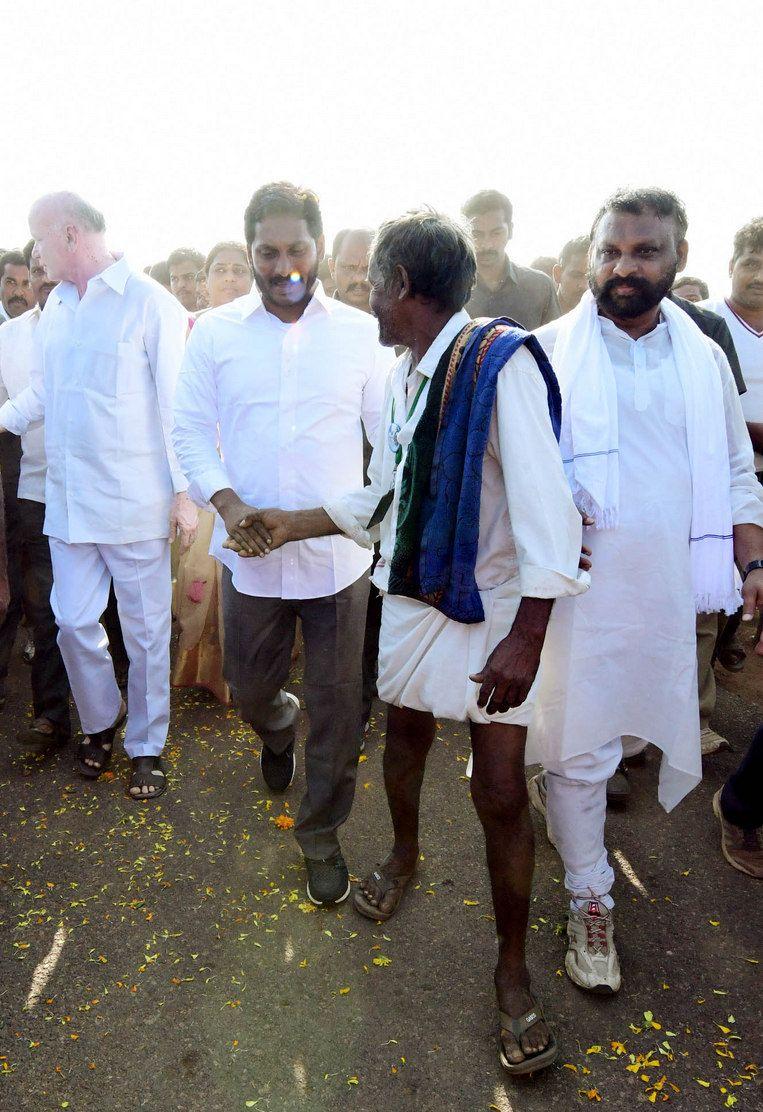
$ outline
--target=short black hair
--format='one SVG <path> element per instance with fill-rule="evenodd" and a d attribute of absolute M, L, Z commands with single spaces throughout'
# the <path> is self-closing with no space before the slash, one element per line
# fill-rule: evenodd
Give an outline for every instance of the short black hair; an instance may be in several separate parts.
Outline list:
<path fill-rule="evenodd" d="M 530 268 L 544 273 L 551 278 L 552 275 L 553 267 L 557 261 L 555 257 L 551 256 L 537 256 L 530 264 Z"/>
<path fill-rule="evenodd" d="M 31 258 L 35 243 L 35 239 L 30 239 L 26 244 L 22 250 L 22 254 L 25 262 L 28 268 L 31 268 Z"/>
<path fill-rule="evenodd" d="M 311 237 L 316 241 L 323 235 L 323 225 L 318 196 L 313 191 L 287 182 L 271 182 L 259 188 L 252 196 L 246 209 L 244 217 L 244 230 L 246 244 L 250 249 L 255 237 L 257 223 L 272 214 L 282 215 L 289 214 L 305 220 Z"/>
<path fill-rule="evenodd" d="M 29 265 L 23 255 L 22 251 L 14 249 L 4 252 L 0 258 L 0 277 L 4 277 L 6 265 L 25 266 L 28 268 Z"/>
<path fill-rule="evenodd" d="M 590 236 L 586 235 L 582 235 L 566 242 L 561 250 L 558 260 L 558 264 L 563 270 L 575 256 L 583 253 L 587 254 L 591 241 Z"/>
<path fill-rule="evenodd" d="M 513 215 L 513 205 L 507 196 L 495 190 L 488 189 L 480 191 L 468 199 L 462 209 L 463 215 L 468 219 L 497 210 L 502 211 L 508 225 L 512 225 Z"/>
<path fill-rule="evenodd" d="M 757 253 L 763 251 L 763 216 L 754 219 L 739 229 L 734 237 L 732 263 L 736 262 L 741 255 L 749 251 Z"/>
<path fill-rule="evenodd" d="M 171 252 L 166 261 L 168 270 L 174 265 L 188 261 L 192 262 L 196 267 L 197 271 L 203 267 L 204 263 L 204 255 L 198 250 L 191 248 L 185 248 L 181 247 L 176 249 Z"/>
<path fill-rule="evenodd" d="M 247 266 L 249 266 L 249 261 L 246 246 L 240 242 L 232 241 L 221 241 L 213 246 L 207 255 L 203 268 L 207 277 L 217 254 L 224 250 L 234 250 L 241 253 Z"/>
<path fill-rule="evenodd" d="M 170 284 L 170 280 L 169 267 L 167 261 L 161 260 L 151 265 L 148 270 L 149 276 L 169 290 Z"/>
<path fill-rule="evenodd" d="M 696 285 L 699 289 L 703 299 L 709 298 L 709 288 L 706 282 L 698 278 L 683 274 L 677 276 L 673 283 L 672 290 L 677 291 L 682 287 L 686 285 Z"/>
<path fill-rule="evenodd" d="M 355 234 L 362 234 L 368 236 L 370 241 L 373 241 L 374 233 L 371 229 L 365 228 L 345 228 L 337 232 L 333 241 L 331 255 L 332 259 L 336 260 L 341 250 L 343 244 L 348 235 Z"/>
<path fill-rule="evenodd" d="M 476 276 L 476 259 L 473 243 L 465 229 L 443 214 L 428 208 L 409 212 L 399 218 L 383 223 L 374 240 L 371 264 L 381 275 L 386 289 L 391 281 L 398 266 L 404 269 L 410 281 L 412 295 L 430 300 L 443 309 L 460 310 L 469 299 Z"/>
<path fill-rule="evenodd" d="M 626 188 L 619 189 L 606 200 L 595 216 L 591 230 L 591 239 L 594 239 L 597 228 L 602 218 L 611 211 L 636 215 L 652 213 L 662 220 L 673 219 L 677 234 L 677 242 L 683 241 L 686 237 L 688 222 L 685 207 L 676 194 L 664 189 L 651 187 L 638 189 Z"/>

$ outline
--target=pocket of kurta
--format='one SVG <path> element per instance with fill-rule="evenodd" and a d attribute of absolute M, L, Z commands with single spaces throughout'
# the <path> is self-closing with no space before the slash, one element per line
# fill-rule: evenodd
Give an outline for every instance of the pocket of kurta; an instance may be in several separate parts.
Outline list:
<path fill-rule="evenodd" d="M 145 357 L 144 351 L 136 345 L 129 342 L 118 342 L 117 350 L 116 394 L 120 396 L 142 392 L 143 388 Z"/>

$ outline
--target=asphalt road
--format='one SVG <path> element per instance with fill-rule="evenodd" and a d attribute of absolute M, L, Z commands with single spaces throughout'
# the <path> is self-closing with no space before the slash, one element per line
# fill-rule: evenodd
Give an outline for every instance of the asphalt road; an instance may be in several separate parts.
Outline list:
<path fill-rule="evenodd" d="M 93 784 L 75 775 L 70 751 L 30 761 L 19 758 L 12 739 L 28 708 L 25 665 L 15 663 L 0 745 L 0 1109 L 4 1112 L 158 1110 L 165 1112 L 232 1112 L 236 1110 L 499 1110 L 573 1109 L 600 1103 L 618 1110 L 652 1102 L 694 1110 L 761 1108 L 752 1064 L 760 1058 L 761 884 L 733 871 L 721 857 L 710 801 L 763 717 L 763 661 L 756 661 L 746 680 L 721 693 L 715 722 L 736 748 L 707 759 L 705 782 L 669 817 L 656 804 L 657 756 L 633 774 L 634 797 L 627 810 L 609 818 L 609 845 L 617 860 L 616 921 L 625 984 L 617 998 L 601 999 L 579 992 L 562 973 L 564 897 L 560 861 L 539 830 L 529 949 L 534 983 L 563 1048 L 558 1066 L 531 1081 L 511 1082 L 498 1066 L 492 985 L 495 945 L 481 835 L 464 776 L 468 752 L 465 728 L 443 723 L 430 762 L 423 803 L 423 854 L 418 882 L 396 918 L 381 928 L 356 916 L 352 909 L 318 912 L 305 900 L 303 871 L 292 835 L 275 821 L 295 811 L 303 785 L 301 769 L 284 802 L 269 798 L 260 777 L 255 739 L 236 717 L 198 692 L 175 692 L 169 753 L 172 787 L 158 804 L 136 804 L 124 796 L 127 761 L 120 755 L 112 777 Z M 360 767 L 355 807 L 342 839 L 350 868 L 356 874 L 384 856 L 390 834 L 381 778 L 382 716 L 378 716 Z"/>

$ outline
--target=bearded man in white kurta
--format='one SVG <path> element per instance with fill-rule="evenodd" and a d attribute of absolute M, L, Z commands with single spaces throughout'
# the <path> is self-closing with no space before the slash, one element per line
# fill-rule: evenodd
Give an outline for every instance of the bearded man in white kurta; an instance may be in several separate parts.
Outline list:
<path fill-rule="evenodd" d="M 611 889 L 615 878 L 604 847 L 606 784 L 622 757 L 622 735 L 633 735 L 663 750 L 658 799 L 670 811 L 702 778 L 696 672 L 696 612 L 735 612 L 740 601 L 734 578 L 734 559 L 746 577 L 742 593 L 747 621 L 763 602 L 763 499 L 753 471 L 753 454 L 727 357 L 666 297 L 686 255 L 686 215 L 678 199 L 663 190 L 641 190 L 616 193 L 601 209 L 595 221 L 589 263 L 590 290 L 574 311 L 536 333 L 559 375 L 564 413 L 560 446 L 576 504 L 595 526 L 589 532 L 594 572 L 591 591 L 578 601 L 564 600 L 556 607 L 546 645 L 537 717 L 530 734 L 547 770 L 530 781 L 530 800 L 547 818 L 549 835 L 563 859 L 570 904 L 566 969 L 575 984 L 595 992 L 617 992 L 622 980 L 614 942 Z"/>
<path fill-rule="evenodd" d="M 58 640 L 85 736 L 77 754 L 80 774 L 95 780 L 109 764 L 116 732 L 126 716 L 101 621 L 113 580 L 125 642 L 130 661 L 125 747 L 132 764 L 129 792 L 137 798 L 157 798 L 167 787 L 161 757 L 169 723 L 170 535 L 180 531 L 186 544 L 192 540 L 197 514 L 184 492 L 187 486 L 172 449 L 172 399 L 182 357 L 187 324 L 184 311 L 165 290 L 106 249 L 104 216 L 74 193 L 58 193 L 41 198 L 30 211 L 30 230 L 49 279 L 60 282 L 49 296 L 37 327 L 30 385 L 0 408 L 0 426 L 19 434 L 44 416 L 47 463 L 44 532 L 49 536 L 54 582 L 51 603 L 59 629 Z"/>
<path fill-rule="evenodd" d="M 393 916 L 419 857 L 418 826 L 420 790 L 437 716 L 469 722 L 474 758 L 471 794 L 484 830 L 499 944 L 495 981 L 500 1013 L 500 1058 L 509 1073 L 529 1073 L 551 1064 L 557 1048 L 532 995 L 524 950 L 534 849 L 523 768 L 526 727 L 531 715 L 540 653 L 553 599 L 585 591 L 589 577 L 579 572 L 581 521 L 567 487 L 553 429 L 559 414 L 558 388 L 551 368 L 532 336 L 504 322 L 472 322 L 464 309 L 475 277 L 475 254 L 466 233 L 444 217 L 425 210 L 385 224 L 377 235 L 370 267 L 371 303 L 385 347 L 400 344 L 409 349 L 394 366 L 385 402 L 384 434 L 377 442 L 369 468 L 370 485 L 319 509 L 290 512 L 263 510 L 231 531 L 230 546 L 240 553 L 264 556 L 286 541 L 341 532 L 369 548 L 379 539 L 381 556 L 373 578 L 383 595 L 378 692 L 389 705 L 384 772 L 395 837 L 391 855 L 362 882 L 354 897 L 356 910 L 373 921 Z"/>

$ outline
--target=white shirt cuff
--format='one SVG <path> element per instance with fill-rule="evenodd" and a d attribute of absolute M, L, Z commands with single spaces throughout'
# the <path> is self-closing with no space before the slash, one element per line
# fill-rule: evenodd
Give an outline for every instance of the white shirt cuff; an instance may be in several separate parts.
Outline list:
<path fill-rule="evenodd" d="M 560 597 L 573 596 L 585 592 L 590 586 L 591 582 L 589 572 L 579 571 L 575 579 L 558 572 L 540 567 L 529 565 L 520 566 L 520 581 L 521 593 L 523 597 L 551 599 Z"/>
<path fill-rule="evenodd" d="M 231 482 L 224 468 L 220 467 L 211 469 L 198 475 L 189 483 L 184 480 L 188 490 L 189 496 L 197 505 L 203 508 L 210 502 L 213 495 L 217 492 L 232 487 Z"/>
<path fill-rule="evenodd" d="M 371 531 L 362 527 L 354 516 L 339 502 L 323 504 L 323 509 L 345 535 L 363 548 L 372 549 L 379 539 L 379 525 L 375 526 Z"/>
<path fill-rule="evenodd" d="M 9 398 L 0 408 L 0 428 L 4 429 L 16 435 L 21 435 L 27 431 L 29 423 L 19 412 L 15 406 L 13 400 Z"/>

